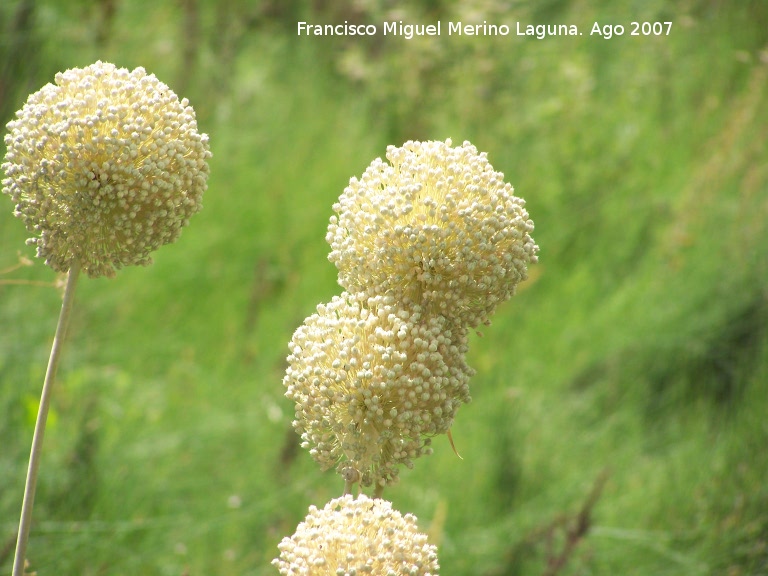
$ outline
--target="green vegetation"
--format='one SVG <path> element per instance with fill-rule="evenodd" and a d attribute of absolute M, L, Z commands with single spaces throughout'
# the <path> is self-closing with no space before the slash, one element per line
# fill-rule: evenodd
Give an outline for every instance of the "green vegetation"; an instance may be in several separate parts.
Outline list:
<path fill-rule="evenodd" d="M 157 251 L 153 267 L 124 269 L 112 280 L 81 279 L 47 433 L 28 556 L 37 574 L 273 574 L 278 541 L 293 531 L 310 504 L 321 505 L 342 492 L 342 481 L 331 472 L 322 474 L 298 445 L 281 382 L 290 334 L 317 305 L 339 292 L 324 236 L 332 205 L 348 181 L 390 145 L 412 138 L 470 140 L 506 175 L 534 219 L 541 260 L 516 297 L 504 305 L 470 350 L 473 402 L 460 410 L 452 432 L 461 461 L 444 438 L 385 494 L 401 512 L 413 512 L 439 548 L 441 575 L 499 576 L 552 574 L 768 574 L 768 225 L 768 5 L 761 1 L 613 2 L 538 2 L 502 3 L 433 1 L 407 13 L 413 21 L 459 20 L 468 3 L 489 21 L 576 24 L 585 36 L 544 38 L 491 37 L 389 38 L 296 38 L 296 20 L 383 22 L 387 13 L 338 4 L 314 14 L 301 3 L 260 2 L 253 12 L 236 2 L 16 0 L 0 6 L 0 110 L 3 122 L 59 70 L 103 59 L 125 67 L 143 66 L 193 102 L 214 154 L 205 206 L 175 244 Z M 9 199 L 2 197 L 0 219 L 0 570 L 9 573 L 35 410 L 60 303 L 54 273 L 40 262 L 13 270 L 20 257 L 33 258 Z M 630 37 L 631 20 L 674 22 L 670 36 Z M 626 35 L 608 40 L 587 36 L 593 22 L 625 24 Z"/>

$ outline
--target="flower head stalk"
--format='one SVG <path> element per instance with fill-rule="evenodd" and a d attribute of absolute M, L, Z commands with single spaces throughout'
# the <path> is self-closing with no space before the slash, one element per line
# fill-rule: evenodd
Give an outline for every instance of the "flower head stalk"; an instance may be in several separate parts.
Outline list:
<path fill-rule="evenodd" d="M 72 69 L 56 75 L 55 82 L 32 94 L 8 127 L 2 189 L 15 203 L 15 213 L 34 235 L 28 241 L 54 270 L 67 273 L 67 284 L 41 396 L 26 481 L 12 576 L 23 575 L 48 407 L 70 315 L 77 279 L 81 271 L 91 277 L 112 276 L 123 266 L 149 263 L 152 250 L 176 240 L 191 216 L 201 208 L 201 200 L 207 184 L 209 149 L 207 136 L 198 131 L 194 112 L 186 99 L 180 100 L 167 86 L 141 68 L 129 71 L 101 61 L 82 69 Z"/>

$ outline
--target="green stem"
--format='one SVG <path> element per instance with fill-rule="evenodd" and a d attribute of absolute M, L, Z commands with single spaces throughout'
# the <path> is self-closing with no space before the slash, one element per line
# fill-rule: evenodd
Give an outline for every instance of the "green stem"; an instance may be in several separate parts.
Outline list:
<path fill-rule="evenodd" d="M 75 289 L 80 270 L 79 262 L 75 261 L 70 266 L 60 314 L 53 343 L 46 373 L 35 426 L 25 487 L 12 576 L 24 576 L 26 552 L 29 535 L 38 473 L 43 441 L 50 402 L 51 394 L 71 312 Z"/>

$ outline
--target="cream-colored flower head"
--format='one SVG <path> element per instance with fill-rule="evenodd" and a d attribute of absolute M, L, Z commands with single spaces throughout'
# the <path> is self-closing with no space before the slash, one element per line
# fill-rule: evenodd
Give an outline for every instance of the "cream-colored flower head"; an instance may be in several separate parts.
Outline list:
<path fill-rule="evenodd" d="M 537 261 L 537 247 L 530 235 L 533 228 L 522 199 L 515 197 L 511 185 L 505 182 L 503 174 L 495 171 L 485 156 L 467 141 L 454 148 L 449 141 L 408 142 L 399 148 L 391 146 L 387 148 L 387 162 L 377 158 L 359 179 L 353 178 L 333 208 L 338 215 L 331 218 L 326 239 L 332 247 L 328 258 L 338 267 L 340 284 L 351 293 L 390 294 L 473 327 L 486 322 L 498 304 L 511 296 L 519 282 L 527 278 L 527 264 Z"/>
<path fill-rule="evenodd" d="M 340 498 L 332 500 L 321 510 L 311 505 L 309 512 L 292 537 L 283 539 L 279 546 L 280 556 L 272 562 L 283 576 L 362 576 L 366 574 L 379 576 L 437 576 L 439 568 L 436 547 L 428 543 L 427 536 L 418 530 L 416 517 L 411 514 L 401 515 L 389 502 L 360 495 L 355 500 L 350 494 Z"/>
<path fill-rule="evenodd" d="M 466 329 L 452 326 L 442 316 L 426 317 L 417 307 L 399 307 L 391 297 L 373 297 L 364 305 L 345 293 L 317 309 L 293 335 L 284 382 L 287 397 L 296 403 L 294 426 L 313 457 L 324 470 L 338 464 L 339 473 L 366 486 L 375 483 L 380 486 L 397 482 L 399 464 L 411 467 L 413 459 L 431 451 L 429 437 L 449 430 L 458 407 L 470 400 L 468 382 L 473 373 L 464 360 L 467 347 Z"/>
<path fill-rule="evenodd" d="M 66 272 L 76 258 L 89 277 L 112 276 L 121 266 L 151 263 L 150 253 L 162 245 L 175 241 L 191 216 L 200 210 L 209 170 L 207 161 L 210 155 L 207 135 L 198 132 L 194 110 L 185 99 L 180 100 L 166 85 L 140 67 L 131 71 L 98 61 L 82 69 L 71 69 L 56 75 L 54 84 L 49 84 L 30 96 L 7 129 L 3 189 L 17 205 L 15 213 L 36 236 L 27 242 L 37 246 L 37 254 L 57 271 Z"/>

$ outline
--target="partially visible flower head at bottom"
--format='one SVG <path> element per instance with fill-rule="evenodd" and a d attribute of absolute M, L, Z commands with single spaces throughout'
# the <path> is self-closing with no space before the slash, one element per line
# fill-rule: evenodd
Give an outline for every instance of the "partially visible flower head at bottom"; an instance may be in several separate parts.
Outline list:
<path fill-rule="evenodd" d="M 56 75 L 54 82 L 33 93 L 8 127 L 2 188 L 16 204 L 15 213 L 35 235 L 27 241 L 37 247 L 37 255 L 56 271 L 67 272 L 75 259 L 90 277 L 111 276 L 122 266 L 151 263 L 150 253 L 161 246 L 175 241 L 191 216 L 200 210 L 209 172 L 210 153 L 207 134 L 198 133 L 195 112 L 186 99 L 181 99 L 166 85 L 140 67 L 131 71 L 100 61 L 81 69 L 77 67 Z"/>
<path fill-rule="evenodd" d="M 392 507 L 389 502 L 379 499 L 370 499 L 363 494 L 354 499 L 350 494 L 330 501 L 322 510 L 312 505 L 305 520 L 297 527 L 294 536 L 284 538 L 279 545 L 280 555 L 273 562 L 282 576 L 361 576 L 365 574 L 385 576 L 433 576 L 438 574 L 439 567 L 436 546 L 429 544 L 426 535 L 418 531 L 416 517 L 411 514 L 403 515 Z"/>
<path fill-rule="evenodd" d="M 430 437 L 449 431 L 459 406 L 470 401 L 468 382 L 474 371 L 466 364 L 467 330 L 450 324 L 443 316 L 426 316 L 418 306 L 404 307 L 389 296 L 370 298 L 365 305 L 346 292 L 319 307 L 293 334 L 284 382 L 287 397 L 296 402 L 294 426 L 314 459 L 325 469 L 338 464 L 340 473 L 349 478 L 358 478 L 363 486 L 397 483 L 399 464 L 411 468 L 414 459 L 431 452 Z"/>

